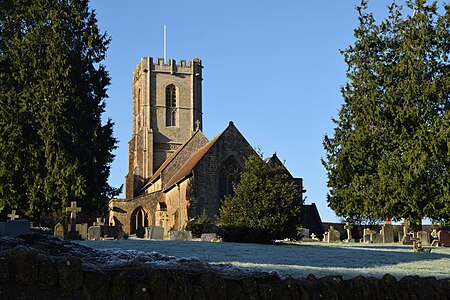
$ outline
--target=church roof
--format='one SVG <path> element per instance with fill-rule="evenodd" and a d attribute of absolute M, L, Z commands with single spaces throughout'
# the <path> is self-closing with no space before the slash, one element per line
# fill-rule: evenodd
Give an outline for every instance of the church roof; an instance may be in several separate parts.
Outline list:
<path fill-rule="evenodd" d="M 204 134 L 199 130 L 198 130 L 194 132 L 194 133 L 188 140 L 188 141 L 183 144 L 174 151 L 163 163 L 155 172 L 153 175 L 141 189 L 138 194 L 142 193 L 145 190 L 159 178 L 164 170 L 188 144 L 195 136 L 199 134 Z"/>
<path fill-rule="evenodd" d="M 188 176 L 194 168 L 198 163 L 213 146 L 222 135 L 229 127 L 215 137 L 204 146 L 201 148 L 189 159 L 186 162 L 180 169 L 169 181 L 164 187 L 163 190 L 166 191 L 172 188 L 176 184 Z M 234 124 L 231 121 L 230 126 Z"/>

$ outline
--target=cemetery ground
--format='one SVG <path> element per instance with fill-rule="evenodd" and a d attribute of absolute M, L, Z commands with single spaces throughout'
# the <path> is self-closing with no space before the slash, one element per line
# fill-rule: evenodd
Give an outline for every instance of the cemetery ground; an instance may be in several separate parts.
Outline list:
<path fill-rule="evenodd" d="M 195 258 L 217 265 L 223 264 L 242 268 L 276 272 L 280 275 L 288 275 L 301 279 L 313 274 L 317 277 L 339 275 L 346 279 L 360 276 L 381 278 L 384 274 L 390 274 L 399 279 L 408 275 L 416 275 L 422 277 L 433 276 L 437 278 L 450 278 L 450 247 L 425 247 L 432 248 L 431 253 L 414 253 L 411 246 L 405 246 L 397 244 L 336 243 L 332 244 L 320 242 L 304 242 L 293 244 L 274 244 L 270 245 L 215 242 L 148 240 L 128 240 L 79 241 L 80 244 L 112 253 L 129 252 L 123 250 L 137 251 L 144 255 L 151 252 L 155 252 L 165 256 L 190 259 Z"/>

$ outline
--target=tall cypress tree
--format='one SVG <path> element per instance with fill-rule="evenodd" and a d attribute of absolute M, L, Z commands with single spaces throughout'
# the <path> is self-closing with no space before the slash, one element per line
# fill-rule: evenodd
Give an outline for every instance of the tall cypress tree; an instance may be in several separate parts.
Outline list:
<path fill-rule="evenodd" d="M 35 220 L 43 213 L 59 212 L 71 201 L 78 201 L 86 213 L 101 209 L 110 197 L 119 191 L 107 183 L 116 142 L 113 136 L 113 124 L 110 119 L 102 123 L 101 116 L 105 109 L 106 90 L 111 80 L 102 64 L 110 39 L 99 31 L 94 12 L 89 8 L 88 0 L 5 0 L 0 2 L 0 188 L 0 209 L 7 208 L 18 209 L 27 216 Z"/>
<path fill-rule="evenodd" d="M 389 8 L 388 17 L 377 25 L 371 13 L 367 12 L 367 1 L 363 1 L 358 8 L 360 25 L 355 31 L 355 44 L 342 51 L 348 67 L 347 76 L 348 80 L 342 89 L 344 103 L 335 122 L 336 126 L 333 137 L 325 136 L 324 145 L 327 155 L 323 163 L 327 171 L 329 188 L 328 201 L 330 207 L 340 216 L 351 219 L 366 218 L 381 220 L 388 218 L 399 219 L 404 218 L 416 224 L 426 217 L 439 220 L 450 219 L 450 200 L 449 185 L 450 157 L 449 152 L 450 64 L 448 59 L 450 34 L 450 7 L 445 5 L 443 14 L 439 16 L 437 3 L 428 4 L 425 0 L 406 1 L 406 6 L 397 6 L 394 1 Z"/>

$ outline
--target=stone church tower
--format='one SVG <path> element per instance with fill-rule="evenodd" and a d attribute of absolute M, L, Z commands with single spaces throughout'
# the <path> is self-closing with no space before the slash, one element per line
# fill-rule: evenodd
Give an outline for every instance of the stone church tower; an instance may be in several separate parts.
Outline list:
<path fill-rule="evenodd" d="M 181 59 L 178 64 L 171 58 L 166 65 L 163 59 L 158 58 L 154 61 L 151 57 L 143 57 L 133 73 L 132 92 L 133 103 L 132 114 L 132 137 L 129 143 L 129 154 L 128 173 L 125 178 L 126 186 L 126 199 L 130 199 L 138 195 L 143 186 L 168 157 L 172 153 L 189 139 L 196 130 L 202 130 L 202 65 L 201 60 L 197 59 L 187 62 Z"/>

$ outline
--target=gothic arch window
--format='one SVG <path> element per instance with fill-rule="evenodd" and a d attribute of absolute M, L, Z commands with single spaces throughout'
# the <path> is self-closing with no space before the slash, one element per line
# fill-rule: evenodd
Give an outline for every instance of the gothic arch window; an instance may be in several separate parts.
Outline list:
<path fill-rule="evenodd" d="M 149 227 L 149 220 L 147 212 L 144 210 L 142 206 L 140 206 L 135 209 L 131 215 L 130 222 L 130 234 L 136 234 L 137 237 L 143 238 L 145 234 L 145 227 Z"/>
<path fill-rule="evenodd" d="M 176 126 L 177 102 L 177 94 L 175 85 L 171 84 L 166 87 L 166 126 L 170 127 L 171 126 Z"/>
<path fill-rule="evenodd" d="M 229 156 L 223 163 L 219 170 L 218 176 L 219 194 L 219 199 L 224 200 L 225 196 L 234 194 L 233 188 L 233 184 L 238 182 L 240 179 L 241 167 L 237 159 L 233 156 Z"/>

